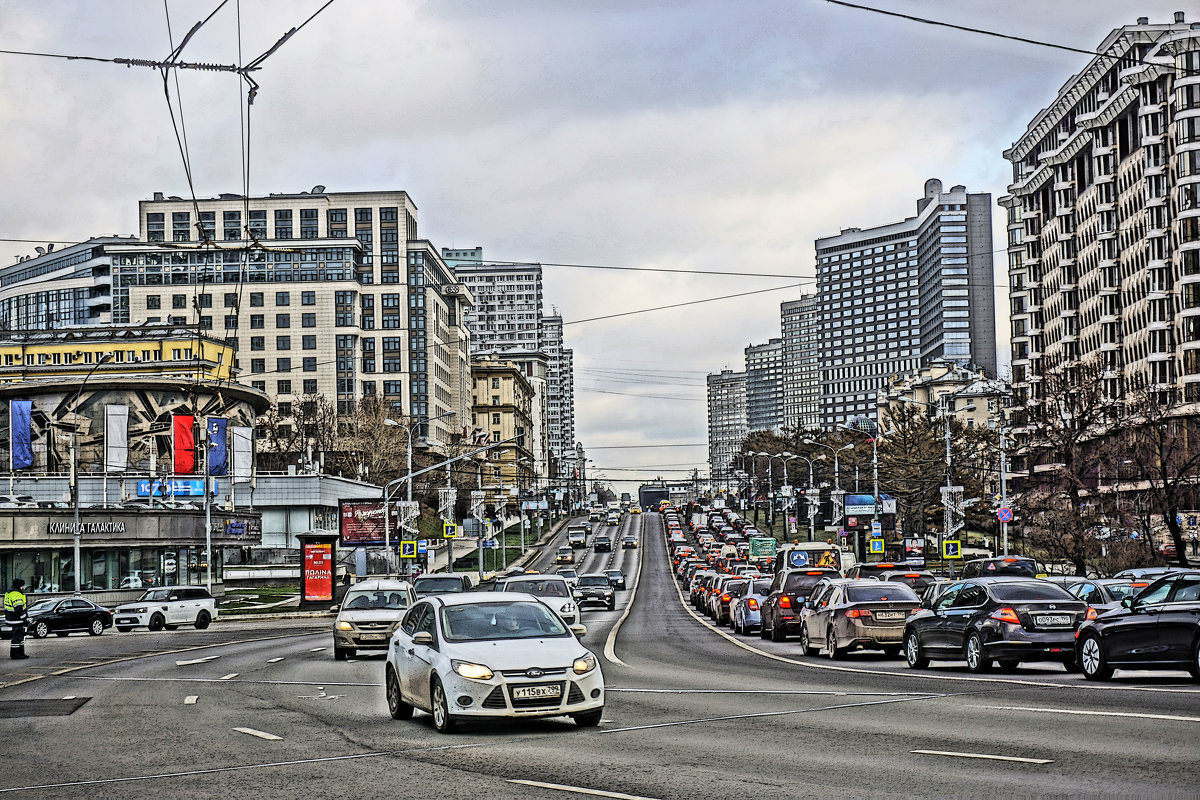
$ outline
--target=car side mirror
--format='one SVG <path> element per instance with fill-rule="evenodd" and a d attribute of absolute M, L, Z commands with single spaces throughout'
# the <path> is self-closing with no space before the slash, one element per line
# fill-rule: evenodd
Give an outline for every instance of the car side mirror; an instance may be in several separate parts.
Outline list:
<path fill-rule="evenodd" d="M 582 640 L 587 634 L 587 627 L 582 624 L 575 624 L 570 626 L 570 631 L 574 634 L 576 638 Z"/>
<path fill-rule="evenodd" d="M 805 608 L 810 610 L 815 608 L 814 602 L 810 600 L 806 600 L 803 604 Z"/>
<path fill-rule="evenodd" d="M 171 595 L 168 599 L 168 601 L 178 601 L 179 599 L 180 598 L 176 595 Z"/>
<path fill-rule="evenodd" d="M 420 631 L 413 635 L 412 640 L 414 645 L 432 645 L 434 642 L 434 638 L 432 634 L 426 631 Z"/>
<path fill-rule="evenodd" d="M 340 608 L 337 604 L 331 606 L 329 610 L 334 613 L 335 613 L 339 612 Z"/>
<path fill-rule="evenodd" d="M 1130 597 L 1126 597 L 1122 599 L 1121 604 L 1124 607 L 1132 611 L 1136 611 L 1134 604 L 1134 598 Z"/>

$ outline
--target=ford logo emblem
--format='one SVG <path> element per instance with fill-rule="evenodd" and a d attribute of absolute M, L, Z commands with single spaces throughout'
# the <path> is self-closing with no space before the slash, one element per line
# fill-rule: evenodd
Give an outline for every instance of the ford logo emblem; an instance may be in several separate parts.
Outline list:
<path fill-rule="evenodd" d="M 527 678 L 540 678 L 545 674 L 543 670 L 536 668 L 532 668 L 527 670 L 525 674 Z"/>

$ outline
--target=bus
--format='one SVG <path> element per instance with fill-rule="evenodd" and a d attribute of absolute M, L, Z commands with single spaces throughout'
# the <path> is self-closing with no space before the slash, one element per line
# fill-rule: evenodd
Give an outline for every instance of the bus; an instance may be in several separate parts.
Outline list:
<path fill-rule="evenodd" d="M 785 569 L 831 567 L 843 573 L 857 562 L 852 551 L 827 542 L 798 542 L 783 544 L 777 548 L 773 564 L 773 573 Z"/>

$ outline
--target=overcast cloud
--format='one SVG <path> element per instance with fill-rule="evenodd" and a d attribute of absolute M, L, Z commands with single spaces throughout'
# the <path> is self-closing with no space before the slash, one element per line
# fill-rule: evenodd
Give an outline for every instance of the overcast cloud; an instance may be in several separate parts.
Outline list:
<path fill-rule="evenodd" d="M 813 0 L 436 0 L 338 0 L 264 62 L 251 121 L 251 193 L 301 191 L 322 183 L 331 191 L 406 189 L 420 208 L 421 235 L 439 246 L 482 246 L 488 258 L 562 263 L 777 273 L 793 279 L 670 275 L 546 267 L 546 299 L 569 322 L 611 313 L 792 284 L 788 290 L 611 320 L 567 325 L 567 345 L 576 351 L 576 430 L 585 447 L 706 441 L 704 373 L 743 365 L 743 347 L 779 335 L 779 303 L 813 289 L 813 240 L 850 226 L 867 227 L 910 216 L 927 177 L 1002 196 L 1011 172 L 1000 154 L 1088 57 L 884 17 Z M 0 182 L 5 199 L 0 238 L 77 241 L 95 235 L 136 233 L 137 201 L 158 192 L 186 196 L 187 184 L 157 71 L 99 63 L 0 55 Z M 0 2 L 0 49 L 107 57 L 161 58 L 171 50 L 161 1 Z M 1089 49 L 1112 29 L 1142 16 L 1166 22 L 1181 2 L 877 0 L 878 7 Z M 239 100 L 245 89 L 229 74 L 180 71 L 179 86 L 197 195 L 241 191 Z M 320 0 L 244 1 L 241 8 L 242 57 L 237 50 L 237 3 L 232 0 L 188 44 L 185 60 L 245 64 L 320 7 Z M 648 465 L 666 477 L 706 459 L 704 447 L 592 451 L 611 479 L 634 475 L 616 468 Z M 174 42 L 219 3 L 171 2 Z M 997 253 L 1001 360 L 1007 362 L 1003 257 Z M 33 245 L 0 241 L 0 264 L 32 251 Z M 673 374 L 638 383 L 640 368 Z"/>

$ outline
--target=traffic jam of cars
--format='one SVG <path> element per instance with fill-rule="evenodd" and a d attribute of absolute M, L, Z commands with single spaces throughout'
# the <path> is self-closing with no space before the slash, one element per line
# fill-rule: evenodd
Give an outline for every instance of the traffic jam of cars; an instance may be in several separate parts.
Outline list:
<path fill-rule="evenodd" d="M 1045 575 L 1035 560 L 1024 556 L 990 557 L 965 562 L 952 580 L 906 563 L 856 563 L 853 554 L 829 542 L 780 543 L 758 535 L 749 521 L 726 509 L 702 510 L 688 515 L 666 504 L 661 510 L 671 567 L 685 601 L 719 627 L 729 627 L 737 634 L 775 641 L 797 640 L 801 654 L 840 660 L 857 650 L 880 652 L 885 658 L 903 658 L 911 669 L 925 669 L 934 661 L 961 662 L 970 672 L 1013 671 L 1023 664 L 1056 663 L 1091 680 L 1111 680 L 1115 670 L 1185 670 L 1200 682 L 1200 569 L 1147 568 L 1102 579 Z"/>

